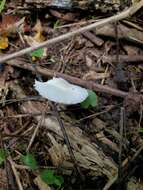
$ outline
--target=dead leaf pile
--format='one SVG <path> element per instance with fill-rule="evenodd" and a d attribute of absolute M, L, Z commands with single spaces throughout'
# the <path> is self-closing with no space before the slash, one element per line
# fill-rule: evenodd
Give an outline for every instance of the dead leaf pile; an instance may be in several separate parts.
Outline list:
<path fill-rule="evenodd" d="M 8 37 L 19 32 L 21 28 L 24 23 L 24 19 L 26 18 L 19 19 L 18 17 L 14 16 L 7 15 L 3 15 L 2 18 L 2 19 L 0 23 L 0 49 L 5 49 L 9 46 L 9 42 Z"/>

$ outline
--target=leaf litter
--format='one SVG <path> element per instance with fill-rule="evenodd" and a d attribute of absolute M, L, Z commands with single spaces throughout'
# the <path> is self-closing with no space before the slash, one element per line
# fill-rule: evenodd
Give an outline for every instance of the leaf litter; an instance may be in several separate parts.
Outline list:
<path fill-rule="evenodd" d="M 2 143 L 9 151 L 18 172 L 19 179 L 23 189 L 36 185 L 39 190 L 56 188 L 53 183 L 47 185 L 40 177 L 40 173 L 45 167 L 47 171 L 54 171 L 56 176 L 64 177 L 64 181 L 59 188 L 72 189 L 78 189 L 81 187 L 84 189 L 114 189 L 118 186 L 118 172 L 122 173 L 121 181 L 129 186 L 134 179 L 139 187 L 142 174 L 142 156 L 139 152 L 142 147 L 142 128 L 142 113 L 143 71 L 142 66 L 143 54 L 142 45 L 143 33 L 137 26 L 136 28 L 131 18 L 129 23 L 120 22 L 116 27 L 114 24 L 109 24 L 96 30 L 89 31 L 89 33 L 77 35 L 77 36 L 35 51 L 28 55 L 15 59 L 14 62 L 19 61 L 21 65 L 25 63 L 32 66 L 34 72 L 28 71 L 30 70 L 3 64 L 1 72 L 2 80 L 0 88 L 0 93 L 7 89 L 7 93 L 2 93 L 0 113 L 1 121 L 0 120 Z M 1 43 L 0 42 L 1 49 L 0 56 L 14 52 L 28 46 L 33 46 L 44 41 L 77 29 L 82 21 L 89 23 L 88 19 L 80 13 L 77 22 L 71 19 L 57 18 L 55 13 L 46 19 L 43 13 L 41 20 L 35 20 L 26 16 L 16 17 L 12 15 L 7 16 L 3 15 L 0 25 Z M 79 177 L 75 172 L 75 164 L 71 158 L 71 154 L 63 136 L 61 129 L 51 102 L 39 96 L 33 87 L 35 77 L 44 81 L 51 79 L 52 74 L 49 77 L 41 76 L 36 67 L 38 67 L 54 71 L 56 78 L 56 73 L 64 74 L 85 80 L 89 84 L 88 88 L 90 95 L 86 101 L 81 104 L 73 105 L 65 105 L 57 104 L 57 109 L 64 125 L 72 148 L 77 165 L 85 178 L 83 182 L 79 181 Z M 116 97 L 110 94 L 91 91 L 90 81 L 128 92 L 132 92 L 123 101 L 121 97 Z M 37 162 L 33 156 L 25 157 L 24 162 L 20 159 L 22 155 L 35 155 Z M 32 166 L 36 166 L 33 171 L 26 167 L 32 162 Z M 8 161 L 7 157 L 3 159 L 3 166 L 6 171 L 7 167 L 4 163 Z M 32 142 L 29 152 L 25 153 L 30 142 Z M 135 172 L 128 176 L 131 172 L 130 163 Z M 22 24 L 23 26 L 22 30 L 16 32 Z M 122 134 L 120 130 L 124 126 L 124 133 Z M 44 179 L 48 180 L 48 177 L 44 173 Z M 137 19 L 141 19 L 143 17 L 136 15 Z M 16 174 L 11 171 L 12 175 L 16 178 Z M 12 72 L 7 67 L 14 68 Z M 55 179 L 56 183 L 60 184 L 60 181 Z M 59 23 L 58 27 L 52 27 Z M 34 57 L 34 63 L 30 56 Z M 12 41 L 13 35 L 17 34 Z M 121 158 L 119 156 L 122 148 Z M 141 26 L 136 21 L 136 25 Z M 35 171 L 37 167 L 40 171 Z M 119 164 L 119 158 L 122 160 Z"/>

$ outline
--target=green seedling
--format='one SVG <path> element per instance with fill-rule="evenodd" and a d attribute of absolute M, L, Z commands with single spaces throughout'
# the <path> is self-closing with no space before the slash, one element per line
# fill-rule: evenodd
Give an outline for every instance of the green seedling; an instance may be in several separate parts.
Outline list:
<path fill-rule="evenodd" d="M 50 185 L 54 185 L 59 188 L 61 187 L 61 186 L 64 182 L 63 178 L 62 177 L 62 176 L 55 175 L 55 172 L 52 170 L 51 170 L 46 169 L 42 171 L 40 175 L 41 179 L 47 184 Z"/>
<path fill-rule="evenodd" d="M 45 170 L 42 171 L 38 173 L 40 173 L 40 177 L 42 180 L 44 182 L 49 185 L 53 185 L 59 189 L 64 182 L 63 178 L 61 177 L 63 176 L 60 176 L 56 175 L 54 170 L 43 169 Z M 37 170 L 39 168 L 36 160 L 33 154 L 27 153 L 27 154 L 22 156 L 21 158 L 24 164 L 30 168 L 32 170 Z"/>
<path fill-rule="evenodd" d="M 2 12 L 5 6 L 6 2 L 6 0 L 0 0 L 0 14 Z"/>
<path fill-rule="evenodd" d="M 6 159 L 8 154 L 7 153 L 4 149 L 0 149 L 0 165 L 3 164 L 3 163 Z"/>
<path fill-rule="evenodd" d="M 26 166 L 27 166 L 32 170 L 34 170 L 38 168 L 38 165 L 36 160 L 33 154 L 27 153 L 29 154 L 24 155 L 23 154 L 21 158 L 23 162 Z"/>
<path fill-rule="evenodd" d="M 40 58 L 43 56 L 44 52 L 44 48 L 40 48 L 36 50 L 31 53 L 32 58 L 33 57 Z"/>
<path fill-rule="evenodd" d="M 54 24 L 53 28 L 55 29 L 60 26 L 60 21 L 58 19 Z"/>
<path fill-rule="evenodd" d="M 81 107 L 85 109 L 91 108 L 92 107 L 96 107 L 97 105 L 97 97 L 96 93 L 91 90 L 88 90 L 88 97 L 81 103 Z"/>

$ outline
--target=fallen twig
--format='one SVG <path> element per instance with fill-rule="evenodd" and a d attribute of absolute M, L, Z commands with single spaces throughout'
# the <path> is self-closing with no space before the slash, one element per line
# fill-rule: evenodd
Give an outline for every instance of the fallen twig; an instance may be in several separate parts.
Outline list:
<path fill-rule="evenodd" d="M 40 66 L 37 66 L 36 69 L 38 73 L 46 77 L 52 77 L 54 76 L 63 78 L 74 84 L 76 84 L 84 87 L 90 89 L 94 90 L 98 92 L 101 92 L 113 95 L 119 97 L 125 98 L 128 94 L 128 92 L 126 92 L 116 89 L 113 88 L 105 85 L 97 84 L 95 82 L 83 80 L 79 78 L 73 77 L 62 73 L 56 72 L 52 70 L 47 69 Z M 26 69 L 35 73 L 35 71 L 34 67 L 30 64 L 24 63 L 19 60 L 11 60 L 7 62 L 10 65 L 25 69 Z"/>
<path fill-rule="evenodd" d="M 29 96 L 27 97 L 26 97 L 18 99 L 10 99 L 2 101 L 0 101 L 0 104 L 4 103 L 4 105 L 7 105 L 19 102 L 33 101 L 41 101 L 41 102 L 45 101 L 45 99 L 39 96 Z"/>
<path fill-rule="evenodd" d="M 121 63 L 133 63 L 138 62 L 136 63 L 143 62 L 143 55 L 119 55 L 119 60 L 118 58 L 120 64 Z M 112 55 L 114 56 L 103 56 L 102 61 L 105 62 L 112 63 L 116 63 L 116 56 Z"/>
<path fill-rule="evenodd" d="M 122 179 L 123 174 L 122 161 L 122 157 L 123 151 L 122 153 L 123 149 L 123 133 L 125 129 L 124 130 L 125 124 L 125 112 L 124 107 L 121 107 L 120 114 L 120 130 L 119 128 L 121 138 L 120 138 L 119 153 L 118 160 L 119 158 L 118 162 L 119 160 L 118 167 L 118 185 L 117 189 L 121 190 L 123 185 L 121 181 Z"/>
<path fill-rule="evenodd" d="M 78 179 L 82 181 L 80 182 L 84 182 L 84 180 L 85 180 L 83 175 L 79 167 L 78 166 L 75 156 L 72 149 L 71 143 L 70 141 L 64 125 L 62 120 L 61 119 L 55 103 L 53 104 L 51 104 L 55 113 L 55 115 L 59 123 L 62 133 L 68 149 L 70 156 L 75 168 L 76 172 L 76 173 L 80 178 Z"/>
<path fill-rule="evenodd" d="M 9 155 L 8 161 L 10 162 L 11 166 L 13 172 L 18 186 L 19 190 L 23 190 L 22 184 L 21 184 L 18 173 L 16 169 L 13 161 L 11 157 Z"/>
<path fill-rule="evenodd" d="M 28 153 L 31 147 L 38 132 L 40 127 L 41 127 L 43 120 L 44 122 L 45 112 L 47 110 L 43 110 L 45 111 L 43 112 L 41 117 L 33 133 L 27 148 L 26 150 Z"/>
<path fill-rule="evenodd" d="M 90 41 L 97 46 L 99 46 L 99 47 L 103 45 L 104 43 L 104 41 L 100 38 L 88 31 L 82 33 L 84 37 L 88 39 Z"/>
<path fill-rule="evenodd" d="M 18 57 L 31 52 L 35 50 L 49 45 L 52 44 L 56 43 L 69 38 L 77 34 L 81 34 L 79 33 L 83 32 L 94 29 L 94 28 L 101 27 L 108 23 L 112 23 L 126 18 L 131 16 L 139 10 L 143 5 L 143 0 L 141 0 L 141 1 L 133 5 L 133 6 L 126 10 L 118 14 L 102 20 L 92 24 L 86 26 L 68 33 L 62 35 L 46 41 L 37 45 L 27 48 L 21 50 L 12 54 L 1 57 L 0 63 L 6 62 L 7 61 L 16 57 Z"/>

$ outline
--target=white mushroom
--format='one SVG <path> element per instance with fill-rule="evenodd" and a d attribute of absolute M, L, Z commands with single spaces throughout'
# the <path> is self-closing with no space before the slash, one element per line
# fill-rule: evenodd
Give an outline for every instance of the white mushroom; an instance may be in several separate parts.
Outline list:
<path fill-rule="evenodd" d="M 49 80 L 46 82 L 40 82 L 36 80 L 34 86 L 37 91 L 38 91 L 41 96 L 50 100 L 57 103 L 67 104 L 68 105 L 77 104 L 83 102 L 88 96 L 88 92 L 86 89 L 76 85 L 71 84 L 67 81 L 61 78 L 54 78 L 50 80 Z"/>

